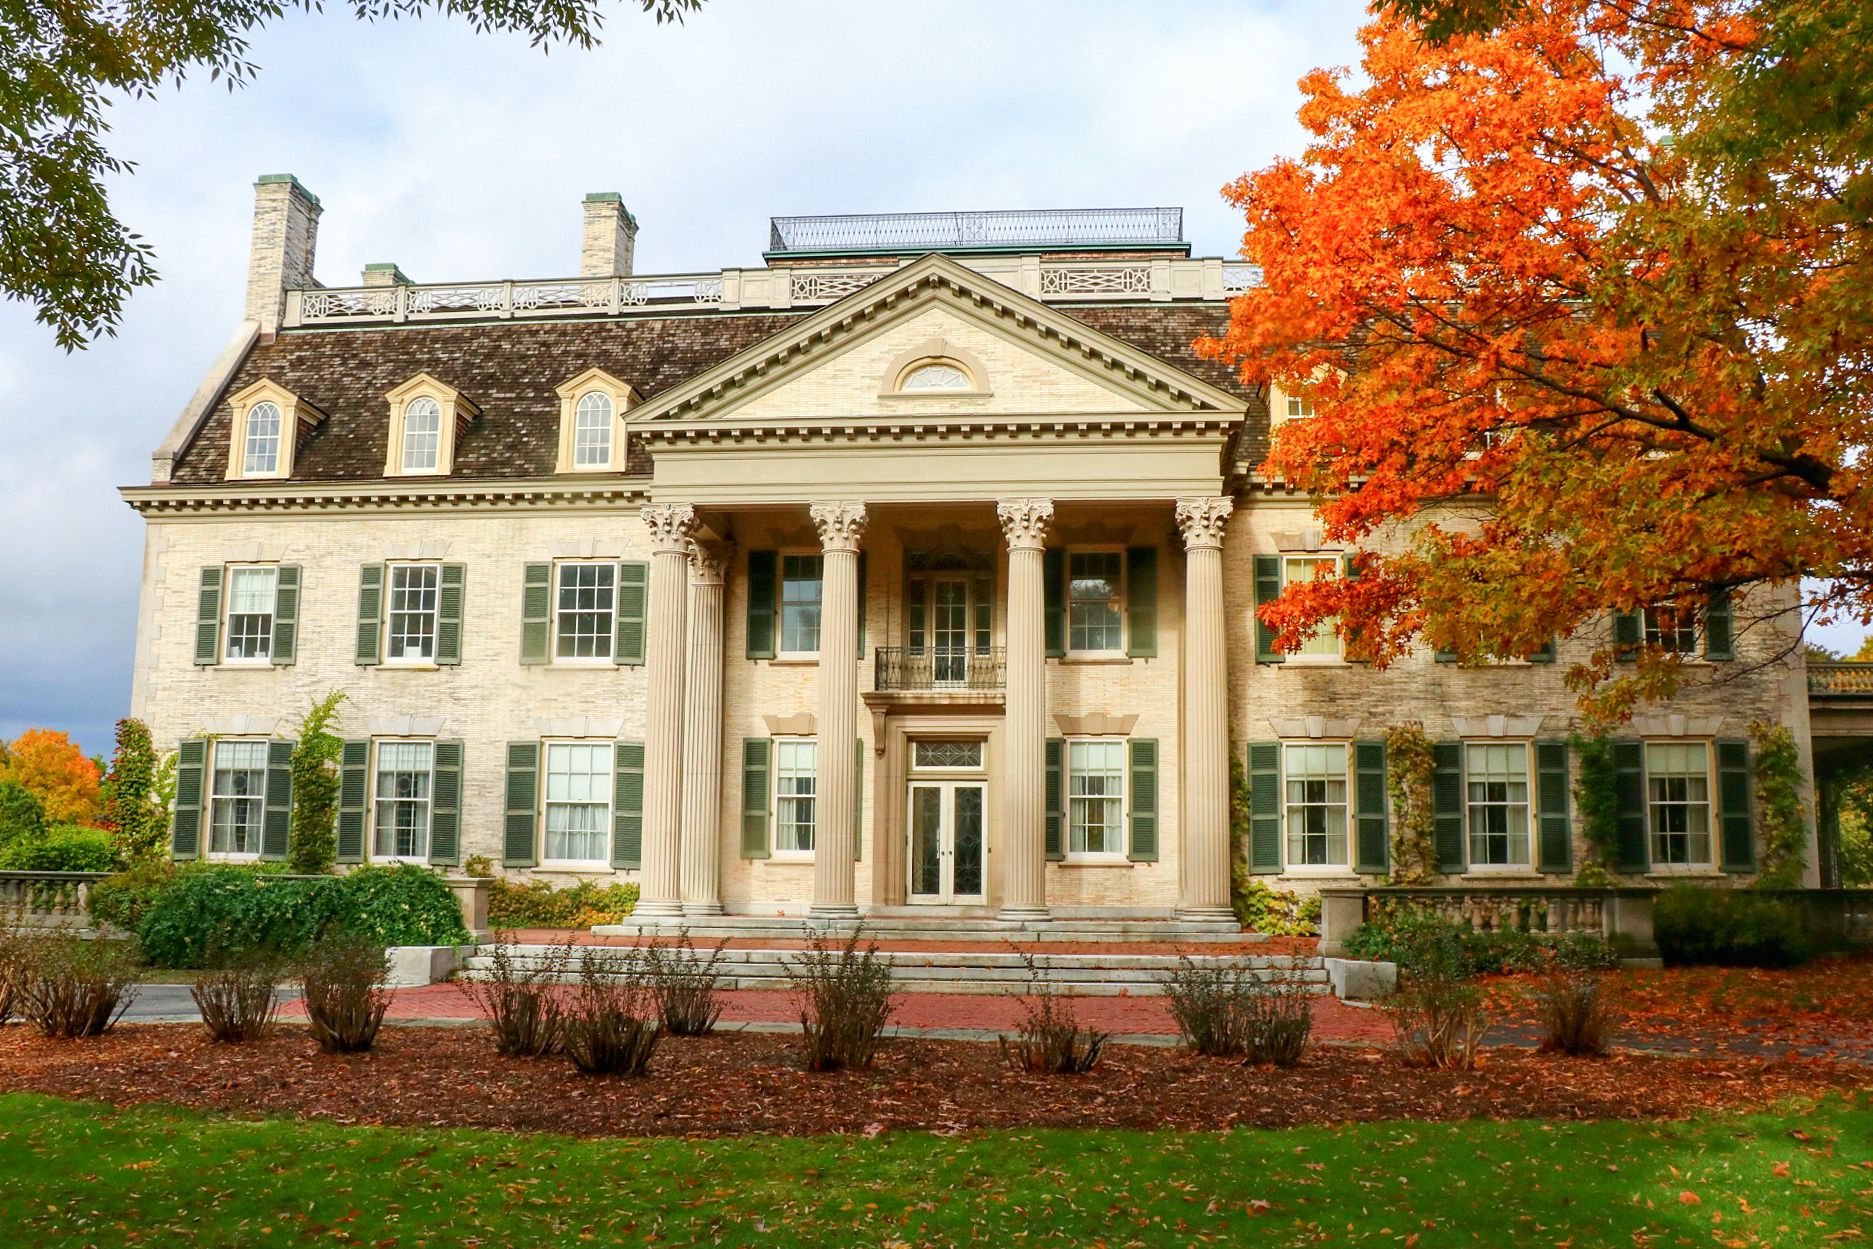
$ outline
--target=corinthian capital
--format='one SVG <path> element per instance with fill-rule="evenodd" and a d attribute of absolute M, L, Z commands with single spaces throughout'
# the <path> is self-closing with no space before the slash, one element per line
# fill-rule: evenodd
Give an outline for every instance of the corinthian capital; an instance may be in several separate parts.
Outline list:
<path fill-rule="evenodd" d="M 867 520 L 866 508 L 862 503 L 823 503 L 810 505 L 810 515 L 818 530 L 824 551 L 856 551 Z"/>
<path fill-rule="evenodd" d="M 692 583 L 720 585 L 724 582 L 728 563 L 733 550 L 726 544 L 707 543 L 693 539 L 689 543 L 688 556 Z"/>
<path fill-rule="evenodd" d="M 1182 498 L 1176 502 L 1175 517 L 1187 549 L 1211 548 L 1220 550 L 1229 519 L 1233 512 L 1233 500 L 1225 497 Z"/>
<path fill-rule="evenodd" d="M 643 506 L 641 516 L 650 533 L 653 551 L 678 553 L 687 555 L 691 540 L 698 524 L 694 508 L 686 504 L 657 504 Z"/>
<path fill-rule="evenodd" d="M 1052 500 L 1033 498 L 999 500 L 996 511 L 1009 549 L 1039 549 L 1043 547 L 1054 510 Z"/>

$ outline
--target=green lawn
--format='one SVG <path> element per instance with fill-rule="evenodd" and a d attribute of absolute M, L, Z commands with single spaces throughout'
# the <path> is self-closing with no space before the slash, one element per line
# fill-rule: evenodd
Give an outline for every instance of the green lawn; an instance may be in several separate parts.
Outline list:
<path fill-rule="evenodd" d="M 654 1243 L 785 1246 L 935 1244 L 1345 1244 L 1529 1246 L 1825 1245 L 1873 1237 L 1873 1102 L 1835 1100 L 1765 1116 L 1713 1118 L 1688 1124 L 1404 1123 L 1223 1134 L 1035 1131 L 849 1138 L 594 1141 L 467 1131 L 351 1128 L 308 1122 L 226 1120 L 162 1108 L 121 1110 L 36 1096 L 0 1095 L 0 1246 L 242 1245 L 486 1246 L 491 1249 Z"/>

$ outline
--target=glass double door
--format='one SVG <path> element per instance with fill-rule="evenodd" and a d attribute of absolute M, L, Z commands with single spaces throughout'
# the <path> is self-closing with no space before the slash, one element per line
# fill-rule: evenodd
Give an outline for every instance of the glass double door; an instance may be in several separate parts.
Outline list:
<path fill-rule="evenodd" d="M 909 790 L 909 899 L 916 903 L 981 903 L 984 899 L 984 871 L 986 783 L 980 780 L 912 780 Z"/>

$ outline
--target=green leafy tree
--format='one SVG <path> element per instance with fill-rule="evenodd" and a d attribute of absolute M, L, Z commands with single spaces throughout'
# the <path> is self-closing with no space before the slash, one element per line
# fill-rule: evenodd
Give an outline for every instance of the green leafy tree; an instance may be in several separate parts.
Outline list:
<path fill-rule="evenodd" d="M 116 747 L 104 785 L 104 817 L 106 826 L 114 830 L 120 855 L 129 863 L 161 857 L 165 853 L 167 808 L 156 801 L 158 762 L 149 729 L 140 719 L 127 718 L 119 720 L 116 727 Z"/>
<path fill-rule="evenodd" d="M 288 853 L 289 869 L 298 874 L 323 874 L 332 870 L 336 856 L 335 826 L 340 788 L 339 766 L 344 742 L 330 729 L 346 696 L 335 689 L 313 704 L 300 723 L 298 740 L 290 761 L 293 798 Z"/>
<path fill-rule="evenodd" d="M 18 840 L 35 840 L 43 833 L 45 826 L 44 811 L 39 799 L 23 785 L 10 779 L 0 778 L 0 849 Z"/>
<path fill-rule="evenodd" d="M 104 182 L 133 168 L 107 148 L 105 110 L 113 97 L 144 98 L 195 73 L 237 88 L 253 79 L 259 68 L 249 59 L 251 33 L 295 10 L 317 11 L 323 0 L 184 0 L 173 4 L 143 0 L 0 0 L 0 294 L 31 304 L 67 351 L 115 329 L 129 293 L 156 280 L 153 251 L 113 212 Z M 465 19 L 476 31 L 523 33 L 537 46 L 561 43 L 587 49 L 596 42 L 603 19 L 596 0 L 548 0 L 534 5 L 502 0 L 349 0 L 347 6 L 358 19 L 376 21 L 436 13 Z M 703 0 L 636 0 L 662 24 L 699 9 Z"/>

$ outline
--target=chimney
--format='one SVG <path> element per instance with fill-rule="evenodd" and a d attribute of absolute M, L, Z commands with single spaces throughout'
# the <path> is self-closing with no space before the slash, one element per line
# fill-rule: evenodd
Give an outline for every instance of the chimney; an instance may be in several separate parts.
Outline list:
<path fill-rule="evenodd" d="M 313 275 L 318 220 L 321 212 L 319 200 L 302 186 L 292 174 L 260 175 L 255 184 L 255 208 L 249 260 L 249 273 L 245 318 L 259 323 L 261 334 L 271 336 L 280 324 L 286 290 L 316 287 Z"/>
<path fill-rule="evenodd" d="M 361 284 L 366 287 L 389 287 L 413 285 L 412 280 L 400 270 L 399 266 L 393 262 L 366 263 L 362 271 Z"/>
<path fill-rule="evenodd" d="M 631 276 L 637 223 L 622 203 L 621 196 L 617 191 L 586 194 L 583 203 L 584 214 L 580 273 L 582 277 Z"/>

